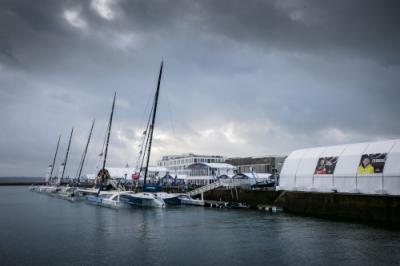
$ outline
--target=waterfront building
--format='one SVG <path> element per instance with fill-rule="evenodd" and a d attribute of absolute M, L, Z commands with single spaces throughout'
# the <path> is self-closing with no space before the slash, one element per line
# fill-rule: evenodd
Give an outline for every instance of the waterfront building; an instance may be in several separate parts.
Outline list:
<path fill-rule="evenodd" d="M 373 194 L 383 194 L 400 195 L 400 139 L 392 140 L 332 146 L 296 150 L 291 153 L 285 161 L 281 172 L 280 179 L 279 189 L 283 190 L 302 191 L 339 192 L 343 192 Z"/>
<path fill-rule="evenodd" d="M 234 157 L 226 159 L 225 162 L 233 165 L 237 167 L 237 171 L 240 173 L 256 172 L 257 173 L 273 173 L 274 168 L 279 173 L 281 169 L 286 156 L 264 156 L 262 157 Z"/>
<path fill-rule="evenodd" d="M 158 166 L 167 168 L 169 170 L 171 175 L 189 175 L 191 171 L 187 166 L 198 163 L 222 163 L 226 160 L 223 156 L 215 155 L 198 155 L 191 153 L 186 153 L 179 155 L 171 155 L 163 156 L 162 159 L 157 162 Z"/>
<path fill-rule="evenodd" d="M 221 178 L 231 178 L 235 175 L 236 171 L 236 167 L 232 165 L 225 163 L 193 163 L 186 168 L 189 170 L 189 174 L 185 177 L 185 183 L 189 183 L 197 185 L 206 185 L 211 183 Z"/>

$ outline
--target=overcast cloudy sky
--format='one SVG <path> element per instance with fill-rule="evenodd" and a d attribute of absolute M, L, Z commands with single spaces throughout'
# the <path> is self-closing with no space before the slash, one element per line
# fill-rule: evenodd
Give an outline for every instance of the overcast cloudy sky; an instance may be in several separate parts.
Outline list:
<path fill-rule="evenodd" d="M 67 174 L 74 176 L 92 120 L 96 118 L 93 141 L 89 149 L 86 172 L 93 172 L 102 143 L 110 110 L 113 92 L 117 91 L 117 101 L 110 147 L 109 166 L 133 165 L 137 156 L 139 139 L 155 87 L 160 60 L 165 60 L 165 70 L 161 88 L 160 103 L 155 135 L 153 162 L 162 155 L 189 152 L 230 156 L 257 156 L 271 154 L 287 154 L 293 149 L 323 145 L 329 145 L 400 137 L 399 108 L 400 92 L 400 1 L 353 0 L 333 1 L 278 0 L 274 1 L 206 1 L 185 0 L 169 1 L 154 0 L 132 1 L 124 0 L 60 1 L 46 0 L 40 1 L 0 0 L 0 176 L 42 176 L 54 153 L 58 135 L 62 135 L 60 160 L 64 156 L 70 129 L 75 126 Z"/>

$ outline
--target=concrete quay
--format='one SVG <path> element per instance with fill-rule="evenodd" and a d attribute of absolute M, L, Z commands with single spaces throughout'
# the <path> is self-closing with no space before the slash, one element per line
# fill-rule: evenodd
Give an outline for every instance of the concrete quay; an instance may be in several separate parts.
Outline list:
<path fill-rule="evenodd" d="M 293 213 L 303 215 L 335 219 L 352 220 L 382 225 L 400 227 L 400 196 L 378 195 L 353 194 L 349 193 L 331 193 L 309 192 L 282 191 L 264 190 L 249 190 L 245 189 L 229 190 L 218 189 L 204 193 L 205 200 L 242 202 L 247 204 L 254 209 L 261 205 L 282 207 L 284 212 Z"/>

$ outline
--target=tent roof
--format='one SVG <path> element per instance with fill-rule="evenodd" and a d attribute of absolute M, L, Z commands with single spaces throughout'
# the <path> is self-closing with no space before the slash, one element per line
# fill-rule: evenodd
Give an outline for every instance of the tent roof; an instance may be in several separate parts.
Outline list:
<path fill-rule="evenodd" d="M 222 163 L 194 163 L 188 166 L 188 168 L 190 168 L 196 165 L 202 165 L 206 166 L 210 168 L 217 169 L 236 169 L 236 166 L 230 165 L 232 164 Z"/>
<path fill-rule="evenodd" d="M 267 178 L 272 175 L 269 173 L 259 173 L 253 172 L 255 173 L 249 172 L 245 173 L 240 173 L 234 176 L 237 176 L 242 175 L 247 177 L 248 178 Z"/>
<path fill-rule="evenodd" d="M 120 177 L 124 177 L 126 173 L 127 175 L 127 177 L 130 178 L 133 173 L 137 171 L 136 168 L 130 168 L 122 167 L 124 168 L 114 167 L 106 167 L 110 174 L 112 178 Z M 149 172 L 168 172 L 167 168 L 158 166 L 149 166 Z M 86 177 L 91 179 L 96 177 L 97 173 L 93 173 L 95 174 L 87 174 L 85 175 Z"/>

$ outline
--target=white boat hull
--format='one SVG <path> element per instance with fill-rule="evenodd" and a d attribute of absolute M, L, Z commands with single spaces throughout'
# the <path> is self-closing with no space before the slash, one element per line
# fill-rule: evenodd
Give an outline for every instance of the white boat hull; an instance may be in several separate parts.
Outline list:
<path fill-rule="evenodd" d="M 162 199 L 151 193 L 141 192 L 139 193 L 127 193 L 121 194 L 121 201 L 122 201 L 133 206 L 144 207 L 161 208 L 165 207 L 165 203 Z"/>
<path fill-rule="evenodd" d="M 204 200 L 194 199 L 190 197 L 181 197 L 179 198 L 182 205 L 186 205 L 199 206 L 204 206 L 205 204 Z"/>
<path fill-rule="evenodd" d="M 182 194 L 177 194 L 162 192 L 158 192 L 153 194 L 158 198 L 162 199 L 167 205 L 181 205 L 181 203 L 179 197 Z"/>
<path fill-rule="evenodd" d="M 117 208 L 128 207 L 129 205 L 125 203 L 126 202 L 120 200 L 120 196 L 123 195 L 119 192 L 114 192 L 116 191 L 112 192 L 100 192 L 100 195 L 88 195 L 84 197 L 86 202 L 95 205 L 103 207 L 112 208 Z"/>

